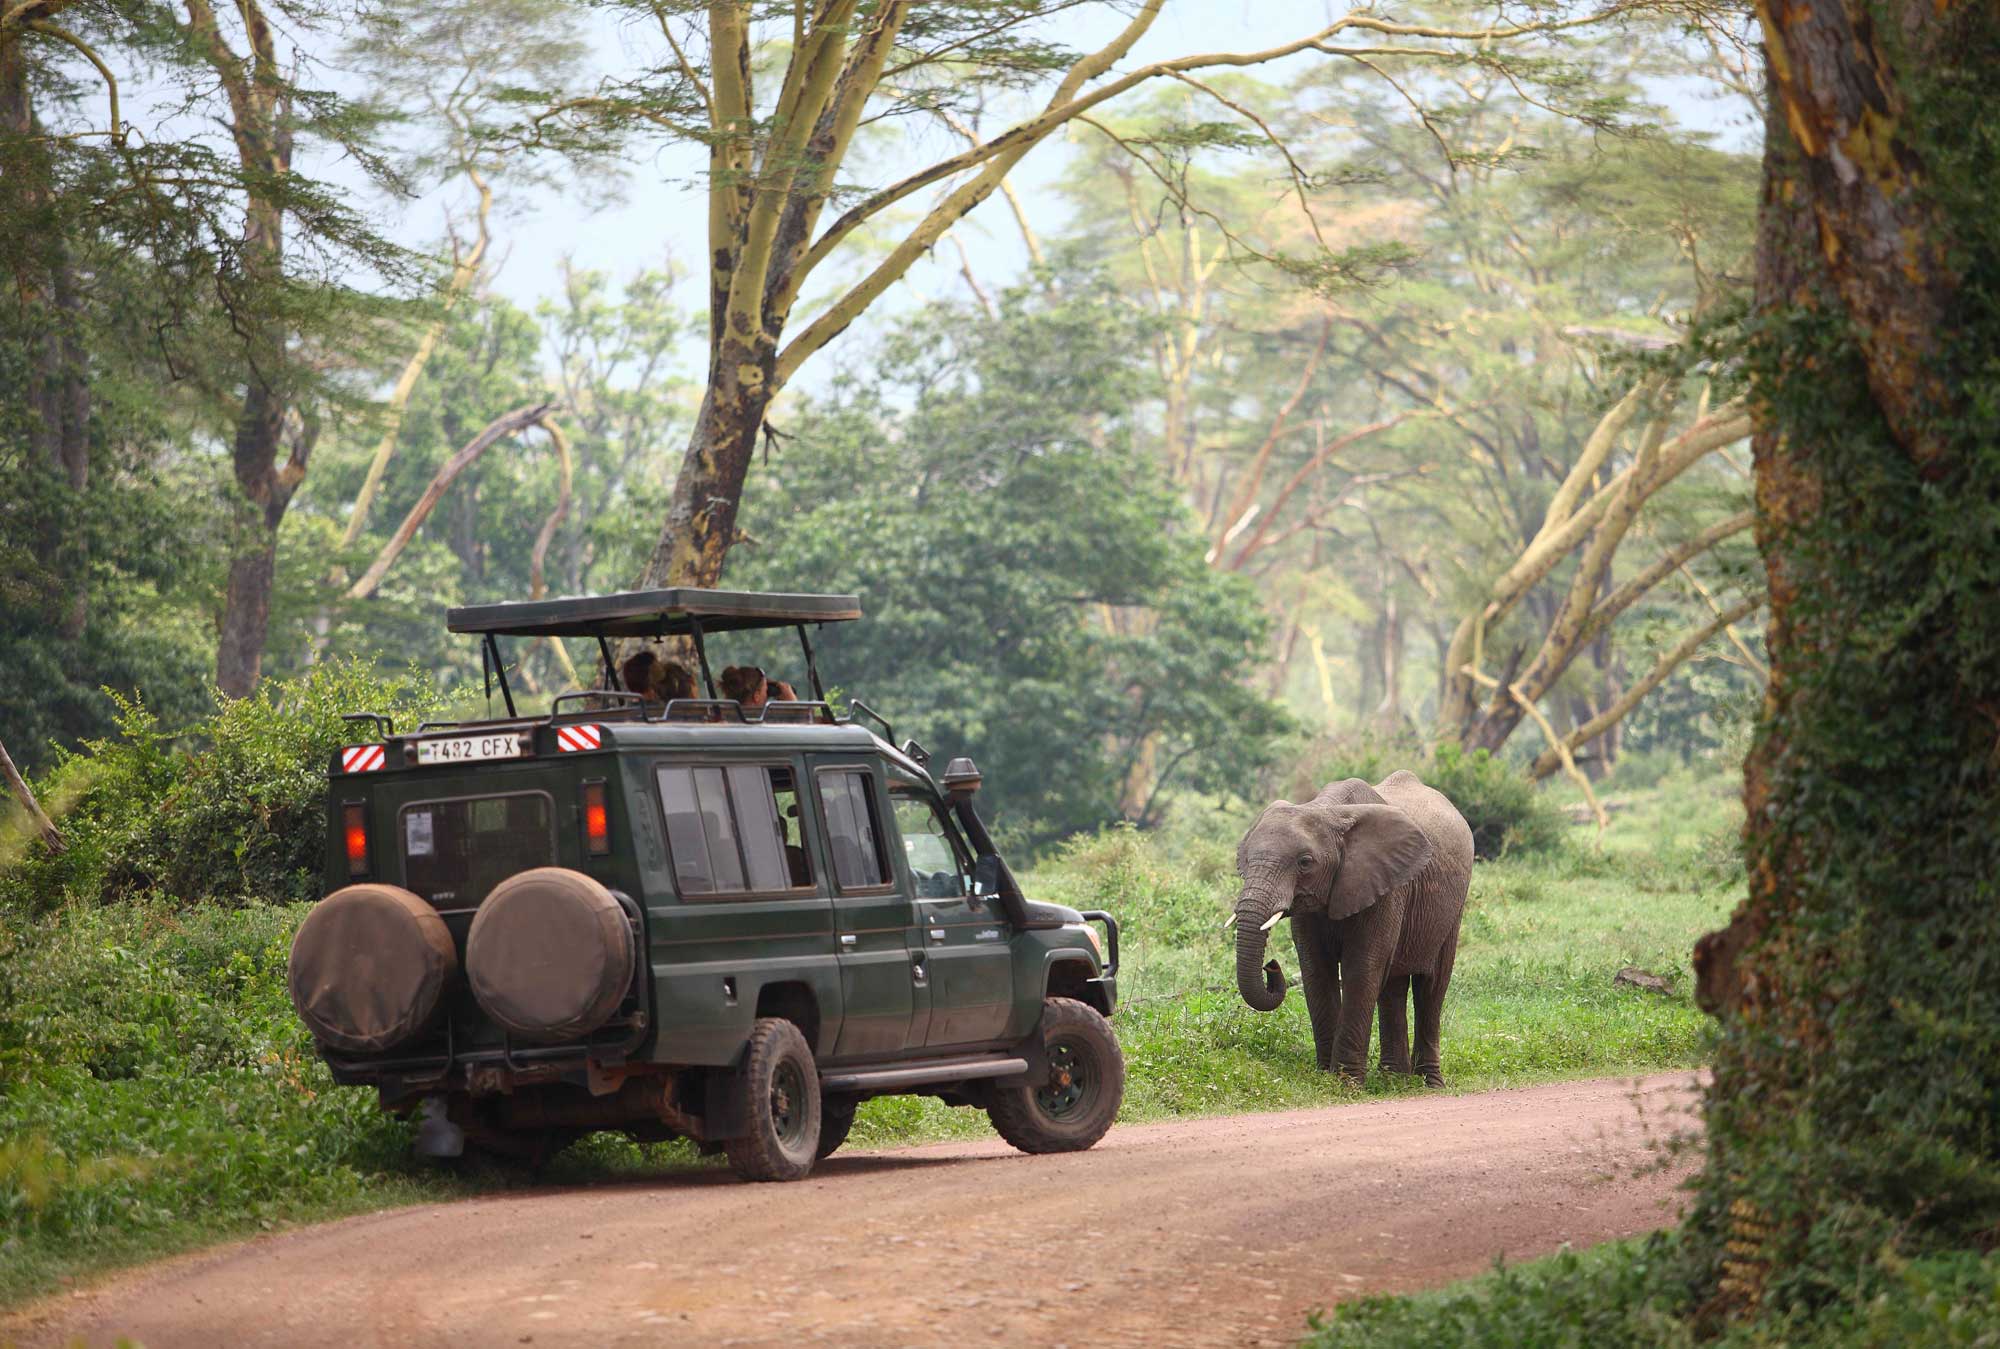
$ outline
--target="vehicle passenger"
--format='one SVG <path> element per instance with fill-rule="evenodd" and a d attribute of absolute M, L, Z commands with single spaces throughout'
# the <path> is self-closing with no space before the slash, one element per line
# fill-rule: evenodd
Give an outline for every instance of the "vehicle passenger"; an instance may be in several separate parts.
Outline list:
<path fill-rule="evenodd" d="M 769 699 L 768 680 L 761 668 L 753 665 L 726 667 L 721 676 L 720 687 L 723 697 L 734 700 L 746 711 L 762 707 Z"/>
<path fill-rule="evenodd" d="M 686 667 L 677 661 L 660 659 L 652 650 L 642 650 L 626 660 L 621 668 L 621 677 L 627 689 L 642 696 L 650 703 L 666 704 L 676 699 L 690 699 L 697 696 L 693 677 Z"/>
<path fill-rule="evenodd" d="M 661 662 L 653 651 L 642 649 L 626 659 L 620 667 L 620 676 L 626 690 L 641 696 L 649 701 L 656 701 L 655 682 Z"/>
<path fill-rule="evenodd" d="M 677 661 L 668 660 L 658 663 L 656 684 L 660 701 L 669 703 L 678 699 L 693 699 L 698 697 L 694 677 L 688 669 Z"/>
<path fill-rule="evenodd" d="M 769 678 L 758 666 L 728 667 L 722 674 L 721 686 L 724 696 L 735 699 L 747 710 L 765 706 L 769 701 L 798 701 L 794 686 L 785 681 Z"/>

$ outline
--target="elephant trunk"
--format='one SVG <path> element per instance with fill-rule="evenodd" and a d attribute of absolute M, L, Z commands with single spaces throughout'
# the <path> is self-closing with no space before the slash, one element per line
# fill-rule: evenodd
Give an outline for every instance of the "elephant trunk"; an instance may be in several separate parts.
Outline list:
<path fill-rule="evenodd" d="M 1260 1012 L 1274 1011 L 1282 1005 L 1286 994 L 1286 981 L 1276 961 L 1263 963 L 1272 916 L 1282 914 L 1284 901 L 1290 898 L 1275 887 L 1261 888 L 1247 885 L 1235 908 L 1236 968 L 1238 991 L 1248 1006 Z"/>

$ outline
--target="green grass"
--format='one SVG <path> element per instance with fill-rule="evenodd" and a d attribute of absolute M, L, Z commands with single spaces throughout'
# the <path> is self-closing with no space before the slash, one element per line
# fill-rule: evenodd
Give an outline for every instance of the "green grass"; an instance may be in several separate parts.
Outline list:
<path fill-rule="evenodd" d="M 15 1301 L 100 1269 L 284 1224 L 520 1184 L 515 1176 L 422 1169 L 408 1158 L 409 1126 L 379 1115 L 369 1091 L 333 1088 L 285 999 L 284 953 L 302 907 L 196 908 L 128 902 L 32 917 L 0 909 L 0 1303 Z M 1733 800 L 1729 784 L 1678 775 L 1635 793 L 1596 852 L 1583 828 L 1556 854 L 1503 859 L 1477 868 L 1445 1024 L 1444 1067 L 1454 1091 L 1692 1066 L 1702 1061 L 1707 1022 L 1687 998 L 1687 951 L 1733 904 L 1741 882 L 1727 859 Z M 1224 918 L 1233 894 L 1234 817 L 1145 836 L 1121 829 L 1075 843 L 1025 878 L 1032 895 L 1117 912 L 1125 931 L 1118 1031 L 1129 1062 L 1124 1122 L 1337 1103 L 1414 1088 L 1374 1077 L 1358 1091 L 1316 1071 L 1303 1001 L 1295 992 L 1277 1014 L 1253 1014 L 1235 998 Z M 855 1147 L 989 1134 L 984 1116 L 921 1098 L 887 1098 L 865 1106 L 852 1135 Z M 559 1157 L 547 1179 L 566 1182 L 649 1174 L 702 1163 L 686 1143 L 643 1147 L 600 1134 Z M 1675 979 L 1672 999 L 1612 987 L 1612 974 L 1629 962 Z M 1280 932 L 1273 948 L 1290 969 L 1289 943 Z"/>
<path fill-rule="evenodd" d="M 1441 1289 L 1401 1296 L 1359 1299 L 1313 1319 L 1301 1349 L 1585 1349 L 1613 1345 L 1644 1349 L 1693 1349 L 1698 1343 L 1721 1349 L 1776 1349 L 1808 1345 L 1828 1349 L 1880 1349 L 1884 1346 L 1989 1346 L 2000 1342 L 2000 1252 L 1957 1251 L 1897 1262 L 1874 1278 L 1858 1278 L 1846 1295 L 1808 1313 L 1768 1315 L 1754 1323 L 1722 1326 L 1712 1338 L 1699 1338 L 1692 1329 L 1686 1272 L 1672 1232 L 1555 1255 Z"/>

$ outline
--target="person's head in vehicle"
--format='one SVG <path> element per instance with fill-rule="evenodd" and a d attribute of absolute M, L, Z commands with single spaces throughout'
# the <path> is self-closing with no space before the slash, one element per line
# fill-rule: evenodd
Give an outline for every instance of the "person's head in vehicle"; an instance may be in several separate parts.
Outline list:
<path fill-rule="evenodd" d="M 690 699 L 696 696 L 694 681 L 689 671 L 678 662 L 662 659 L 652 650 L 641 650 L 626 660 L 621 667 L 621 678 L 627 689 L 651 701 L 664 703 L 679 699 Z"/>
<path fill-rule="evenodd" d="M 764 670 L 753 664 L 733 664 L 722 672 L 722 698 L 732 699 L 750 709 L 770 704 L 770 681 L 764 677 Z"/>
<path fill-rule="evenodd" d="M 658 663 L 655 668 L 657 696 L 662 702 L 669 702 L 679 699 L 692 699 L 697 697 L 695 681 L 690 671 L 677 661 L 667 660 Z"/>
<path fill-rule="evenodd" d="M 655 673 L 660 661 L 652 650 L 640 650 L 625 660 L 620 667 L 620 677 L 626 689 L 649 699 L 655 699 L 654 687 Z"/>

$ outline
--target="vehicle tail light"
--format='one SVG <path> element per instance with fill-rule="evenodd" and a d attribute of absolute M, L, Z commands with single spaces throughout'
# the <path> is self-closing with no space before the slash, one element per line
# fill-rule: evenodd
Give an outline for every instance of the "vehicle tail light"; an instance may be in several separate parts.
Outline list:
<path fill-rule="evenodd" d="M 605 784 L 599 780 L 583 784 L 583 809 L 587 852 L 595 857 L 610 853 L 608 809 Z"/>
<path fill-rule="evenodd" d="M 369 844 L 365 804 L 350 802 L 343 806 L 343 817 L 345 845 L 350 877 L 365 876 L 370 871 Z"/>

